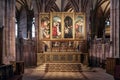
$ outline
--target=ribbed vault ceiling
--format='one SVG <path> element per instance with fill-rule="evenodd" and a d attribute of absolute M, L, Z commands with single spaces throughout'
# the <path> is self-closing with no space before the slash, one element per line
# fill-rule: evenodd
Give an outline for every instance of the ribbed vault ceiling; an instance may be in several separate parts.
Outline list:
<path fill-rule="evenodd" d="M 20 14 L 20 12 L 21 12 L 23 8 L 27 11 L 28 11 L 27 14 L 28 16 L 30 13 L 30 17 L 32 15 L 33 17 L 35 12 L 39 13 L 44 12 L 82 12 L 89 13 L 90 15 L 90 22 L 93 17 L 95 21 L 98 21 L 94 23 L 101 24 L 99 20 L 101 20 L 102 17 L 107 18 L 109 18 L 110 14 L 110 0 L 16 0 L 16 18 L 19 18 Z M 100 25 L 101 30 L 105 27 Z M 97 27 L 99 27 L 98 24 Z M 96 27 L 95 25 L 94 27 Z M 103 24 L 104 26 L 104 23 Z"/>
<path fill-rule="evenodd" d="M 23 7 L 27 9 L 32 10 L 34 5 L 35 5 L 39 13 L 40 12 L 62 12 L 60 11 L 64 12 L 62 11 L 69 12 L 81 12 L 79 11 L 85 12 L 87 7 L 88 7 L 88 3 L 90 3 L 90 4 L 89 8 L 90 7 L 93 9 L 100 9 L 105 13 L 107 13 L 109 11 L 110 7 L 110 0 L 16 0 L 16 11 L 20 11 Z M 35 4 L 32 3 L 34 2 Z"/>

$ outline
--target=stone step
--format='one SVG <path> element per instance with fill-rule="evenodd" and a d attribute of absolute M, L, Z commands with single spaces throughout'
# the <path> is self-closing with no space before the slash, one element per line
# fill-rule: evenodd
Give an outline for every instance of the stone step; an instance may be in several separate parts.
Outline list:
<path fill-rule="evenodd" d="M 79 63 L 47 63 L 46 66 L 46 73 L 47 71 L 54 72 L 62 72 L 60 71 L 67 72 L 72 72 L 81 71 L 81 64 Z"/>
<path fill-rule="evenodd" d="M 43 65 L 40 65 L 35 69 L 41 71 L 45 71 L 46 69 L 46 64 L 41 64 Z"/>
<path fill-rule="evenodd" d="M 37 70 L 46 72 L 50 71 L 51 72 L 61 72 L 61 71 L 65 72 L 69 71 L 67 72 L 73 71 L 71 72 L 84 71 L 91 71 L 90 67 L 84 65 L 80 63 L 45 63 L 41 65 L 40 65 L 35 69 Z"/>

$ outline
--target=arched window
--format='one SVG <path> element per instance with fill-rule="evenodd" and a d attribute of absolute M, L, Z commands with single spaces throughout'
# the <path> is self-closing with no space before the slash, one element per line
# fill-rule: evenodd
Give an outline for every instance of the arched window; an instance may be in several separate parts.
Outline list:
<path fill-rule="evenodd" d="M 36 37 L 35 36 L 35 18 L 33 18 L 32 27 L 32 38 Z"/>
<path fill-rule="evenodd" d="M 106 19 L 105 24 L 105 26 L 109 26 L 110 28 L 110 20 L 108 19 Z"/>
<path fill-rule="evenodd" d="M 110 38 L 110 21 L 108 17 L 105 21 L 105 36 L 106 38 Z"/>

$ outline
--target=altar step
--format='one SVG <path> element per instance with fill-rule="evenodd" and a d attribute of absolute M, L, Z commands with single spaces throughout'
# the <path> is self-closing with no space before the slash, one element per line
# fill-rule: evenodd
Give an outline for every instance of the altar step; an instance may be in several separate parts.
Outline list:
<path fill-rule="evenodd" d="M 47 63 L 46 66 L 46 70 L 44 71 L 51 72 L 77 72 L 82 70 L 81 67 L 81 63 Z"/>
<path fill-rule="evenodd" d="M 42 64 L 37 67 L 36 68 L 37 71 L 50 72 L 76 72 L 87 71 L 91 71 L 90 67 L 87 66 L 80 63 L 46 63 Z"/>
<path fill-rule="evenodd" d="M 47 68 L 45 63 L 43 64 L 42 64 L 37 67 L 36 66 L 36 70 L 45 72 L 46 68 Z"/>
<path fill-rule="evenodd" d="M 90 68 L 92 67 L 89 67 L 86 65 L 81 64 L 81 71 L 86 72 L 91 72 L 94 71 Z"/>

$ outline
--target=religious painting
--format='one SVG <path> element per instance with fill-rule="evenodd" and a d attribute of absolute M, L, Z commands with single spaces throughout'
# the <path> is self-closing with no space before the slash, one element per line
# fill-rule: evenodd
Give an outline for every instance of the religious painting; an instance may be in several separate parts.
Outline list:
<path fill-rule="evenodd" d="M 63 25 L 64 29 L 63 27 L 64 31 L 64 39 L 68 39 L 73 38 L 73 13 L 65 13 L 64 15 L 63 13 L 64 19 L 64 27 Z"/>
<path fill-rule="evenodd" d="M 83 14 L 75 14 L 75 23 L 74 27 L 75 31 L 75 39 L 83 39 L 85 36 L 85 18 Z"/>
<path fill-rule="evenodd" d="M 42 40 L 74 40 L 72 39 L 79 40 L 85 40 L 86 38 L 86 34 L 85 19 L 85 15 L 84 13 L 80 13 L 64 12 L 53 12 L 49 13 L 40 13 L 39 22 L 40 20 L 39 35 L 39 39 Z"/>
<path fill-rule="evenodd" d="M 50 39 L 50 21 L 49 14 L 41 14 L 40 17 L 40 36 L 41 34 L 40 39 L 45 39 L 43 40 L 47 39 Z"/>
<path fill-rule="evenodd" d="M 52 32 L 52 39 L 61 39 L 62 35 L 61 28 L 62 30 L 61 21 L 61 14 L 53 13 L 52 18 L 52 30 L 51 28 Z"/>

